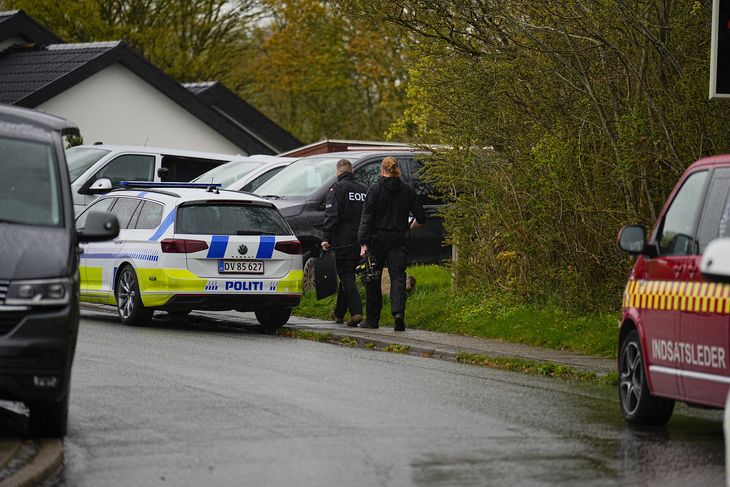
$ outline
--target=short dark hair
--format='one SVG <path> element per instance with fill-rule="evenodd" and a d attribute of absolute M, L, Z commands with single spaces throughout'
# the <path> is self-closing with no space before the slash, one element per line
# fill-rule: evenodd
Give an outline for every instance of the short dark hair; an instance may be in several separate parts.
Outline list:
<path fill-rule="evenodd" d="M 337 171 L 342 172 L 352 172 L 353 168 L 352 167 L 352 162 L 347 159 L 341 159 L 337 161 L 336 167 Z"/>

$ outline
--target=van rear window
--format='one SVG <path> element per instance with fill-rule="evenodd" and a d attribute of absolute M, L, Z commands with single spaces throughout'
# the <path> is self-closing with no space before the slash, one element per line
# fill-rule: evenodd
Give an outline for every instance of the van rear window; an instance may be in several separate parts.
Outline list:
<path fill-rule="evenodd" d="M 291 231 L 279 213 L 275 208 L 265 206 L 238 204 L 193 204 L 179 207 L 177 213 L 175 234 L 229 235 L 290 235 Z"/>

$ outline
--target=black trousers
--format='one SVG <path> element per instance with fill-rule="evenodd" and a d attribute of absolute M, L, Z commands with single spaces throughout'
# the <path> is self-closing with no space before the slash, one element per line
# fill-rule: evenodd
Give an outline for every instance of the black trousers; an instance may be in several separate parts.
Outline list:
<path fill-rule="evenodd" d="M 380 270 L 387 266 L 391 282 L 390 289 L 391 311 L 393 315 L 405 313 L 406 295 L 406 276 L 407 252 L 405 243 L 397 243 L 383 250 L 375 249 L 374 255 L 376 262 L 376 266 Z M 367 284 L 366 289 L 366 319 L 369 324 L 379 324 L 382 306 L 381 278 Z"/>
<path fill-rule="evenodd" d="M 338 258 L 336 261 L 336 266 L 339 283 L 337 298 L 334 312 L 337 317 L 344 318 L 348 308 L 351 316 L 356 315 L 362 315 L 362 306 L 359 292 L 355 278 L 355 270 L 359 262 L 358 259 L 352 258 L 342 259 Z"/>

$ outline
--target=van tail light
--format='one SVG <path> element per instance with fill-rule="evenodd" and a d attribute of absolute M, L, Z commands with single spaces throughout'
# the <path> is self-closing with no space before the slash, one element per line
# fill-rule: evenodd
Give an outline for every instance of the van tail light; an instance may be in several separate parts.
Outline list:
<path fill-rule="evenodd" d="M 209 247 L 207 242 L 198 240 L 182 239 L 172 239 L 168 238 L 160 241 L 162 253 L 192 253 L 208 249 Z"/>
<path fill-rule="evenodd" d="M 301 244 L 297 239 L 292 241 L 286 241 L 278 242 L 274 245 L 276 250 L 284 253 L 294 255 L 301 254 Z"/>

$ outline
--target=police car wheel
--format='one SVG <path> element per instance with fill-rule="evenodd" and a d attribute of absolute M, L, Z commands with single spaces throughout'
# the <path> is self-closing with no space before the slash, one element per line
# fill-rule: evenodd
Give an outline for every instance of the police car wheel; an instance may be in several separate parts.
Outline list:
<path fill-rule="evenodd" d="M 291 308 L 271 307 L 255 311 L 255 315 L 261 326 L 262 332 L 269 334 L 275 333 L 277 329 L 285 325 L 288 321 L 291 315 L 292 310 Z"/>
<path fill-rule="evenodd" d="M 135 326 L 146 325 L 151 319 L 154 311 L 150 308 L 145 308 L 142 301 L 136 274 L 131 266 L 125 266 L 119 272 L 117 280 L 117 285 L 115 289 L 118 312 L 120 319 L 123 324 Z"/>
<path fill-rule="evenodd" d="M 662 425 L 669 421 L 675 404 L 673 400 L 653 396 L 649 391 L 646 378 L 643 357 L 639 337 L 636 330 L 632 330 L 625 338 L 621 345 L 619 361 L 619 379 L 618 388 L 621 411 L 626 421 L 632 424 L 643 425 Z"/>
<path fill-rule="evenodd" d="M 304 261 L 303 270 L 303 288 L 304 292 L 316 289 L 315 288 L 315 266 L 316 260 L 311 253 L 304 254 L 303 263 Z"/>

